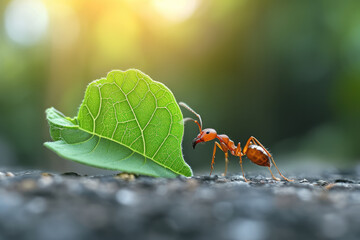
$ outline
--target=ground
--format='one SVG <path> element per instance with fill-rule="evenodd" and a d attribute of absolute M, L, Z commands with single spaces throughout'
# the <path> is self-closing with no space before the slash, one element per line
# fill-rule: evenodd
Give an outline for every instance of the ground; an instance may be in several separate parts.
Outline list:
<path fill-rule="evenodd" d="M 60 174 L 37 171 L 16 171 L 0 170 L 0 240 L 11 239 L 64 240 L 81 239 L 91 240 L 96 239 L 152 239 L 156 240 L 169 239 L 235 239 L 253 240 L 270 239 L 360 239 L 360 172 L 354 168 L 347 171 L 326 171 L 313 176 L 290 174 L 295 182 L 277 181 L 258 175 L 247 175 L 252 183 L 245 183 L 241 175 L 233 175 L 225 177 L 217 176 L 195 176 L 190 178 L 180 177 L 173 179 L 168 179 L 126 175 L 90 176 L 81 176 L 75 173 Z"/>

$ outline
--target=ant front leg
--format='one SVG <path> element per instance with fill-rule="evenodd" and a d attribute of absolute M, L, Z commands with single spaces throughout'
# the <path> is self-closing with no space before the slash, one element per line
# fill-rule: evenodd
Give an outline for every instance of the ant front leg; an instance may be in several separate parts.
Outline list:
<path fill-rule="evenodd" d="M 216 147 L 218 147 L 222 150 L 223 150 L 221 146 L 218 142 L 215 141 L 213 153 L 211 165 L 211 169 L 210 174 L 211 175 L 214 168 L 213 165 L 216 163 L 214 162 L 216 151 Z"/>

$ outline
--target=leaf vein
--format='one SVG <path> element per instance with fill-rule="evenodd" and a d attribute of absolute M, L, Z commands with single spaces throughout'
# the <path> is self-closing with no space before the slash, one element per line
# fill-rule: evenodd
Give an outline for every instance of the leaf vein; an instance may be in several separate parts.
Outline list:
<path fill-rule="evenodd" d="M 126 99 L 128 104 L 129 104 L 131 110 L 135 118 L 137 124 L 141 132 L 142 139 L 143 143 L 144 150 L 143 154 L 145 154 L 146 150 L 145 152 L 145 140 L 144 136 L 143 131 L 141 128 L 139 121 L 138 122 L 137 117 L 133 109 L 132 110 L 132 106 L 129 101 L 127 96 L 123 91 L 117 84 L 115 81 L 115 84 L 125 96 Z"/>

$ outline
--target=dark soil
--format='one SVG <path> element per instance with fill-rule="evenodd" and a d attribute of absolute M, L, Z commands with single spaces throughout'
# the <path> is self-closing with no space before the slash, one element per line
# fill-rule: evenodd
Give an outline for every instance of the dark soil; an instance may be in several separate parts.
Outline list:
<path fill-rule="evenodd" d="M 218 239 L 239 239 L 250 240 L 273 239 L 341 239 L 354 240 L 360 238 L 360 175 L 355 169 L 345 172 L 335 171 L 322 173 L 315 176 L 290 175 L 294 182 L 277 182 L 262 176 L 249 177 L 252 183 L 245 183 L 239 174 L 226 177 L 214 176 L 197 176 L 190 178 L 179 177 L 175 179 L 170 179 L 109 175 L 111 176 L 81 176 L 76 173 L 59 174 L 36 171 L 0 172 L 0 240 L 11 239 L 61 240 L 84 239 L 88 240 L 99 239 L 197 239 L 201 240 Z"/>

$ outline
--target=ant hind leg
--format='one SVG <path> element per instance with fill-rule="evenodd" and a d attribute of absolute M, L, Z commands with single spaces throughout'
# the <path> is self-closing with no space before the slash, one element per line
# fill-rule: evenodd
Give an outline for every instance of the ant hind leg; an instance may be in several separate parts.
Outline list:
<path fill-rule="evenodd" d="M 293 182 L 294 180 L 286 178 L 280 171 L 276 165 L 274 160 L 272 156 L 270 155 L 272 161 L 277 170 L 282 178 L 283 178 L 287 181 L 289 182 Z"/>
<path fill-rule="evenodd" d="M 255 137 L 251 136 L 249 140 L 247 141 L 250 142 L 252 140 L 254 142 L 258 145 L 263 148 L 263 150 L 267 153 L 270 158 L 271 158 L 272 162 L 277 170 L 281 177 L 285 179 L 285 180 L 290 182 L 295 181 L 287 178 L 283 175 L 282 174 L 276 164 L 272 156 L 269 152 Z M 270 171 L 271 173 L 271 170 Z"/>
<path fill-rule="evenodd" d="M 273 179 L 277 181 L 280 181 L 280 179 L 274 176 L 269 166 L 268 168 L 269 170 Z"/>

